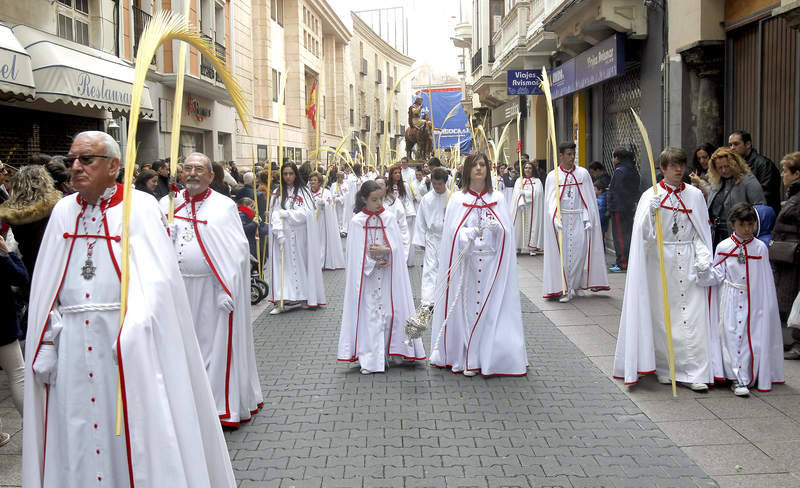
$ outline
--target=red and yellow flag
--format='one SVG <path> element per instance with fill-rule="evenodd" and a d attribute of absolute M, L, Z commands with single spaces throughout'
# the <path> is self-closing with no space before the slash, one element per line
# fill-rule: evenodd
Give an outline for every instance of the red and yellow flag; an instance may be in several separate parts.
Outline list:
<path fill-rule="evenodd" d="M 317 87 L 317 83 L 318 82 L 314 81 L 308 100 L 306 104 L 305 112 L 306 116 L 311 121 L 313 129 L 316 129 L 317 119 L 316 93 Z"/>

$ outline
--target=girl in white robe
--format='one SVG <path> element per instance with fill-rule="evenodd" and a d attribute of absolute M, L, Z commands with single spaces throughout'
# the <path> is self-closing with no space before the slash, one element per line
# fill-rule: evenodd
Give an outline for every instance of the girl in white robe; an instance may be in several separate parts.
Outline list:
<path fill-rule="evenodd" d="M 413 240 L 414 221 L 416 216 L 416 208 L 414 203 L 415 197 L 415 193 L 409 185 L 404 179 L 402 173 L 402 169 L 400 165 L 396 165 L 389 170 L 388 185 L 395 199 L 397 199 L 402 206 L 405 214 L 407 230 L 409 241 Z M 414 253 L 407 253 L 409 267 L 414 266 Z"/>
<path fill-rule="evenodd" d="M 273 193 L 270 208 L 271 214 L 270 218 L 272 238 L 270 242 L 270 301 L 275 306 L 270 313 L 275 314 L 301 306 L 312 308 L 326 305 L 326 301 L 322 273 L 321 255 L 317 247 L 320 239 L 314 218 L 315 209 L 312 196 L 305 186 L 295 164 L 287 161 L 281 169 L 281 182 L 282 194 L 278 191 Z"/>
<path fill-rule="evenodd" d="M 344 269 L 344 258 L 338 224 L 336 220 L 334 205 L 334 199 L 330 190 L 322 187 L 322 175 L 317 172 L 312 172 L 309 177 L 309 187 L 316 209 L 314 216 L 321 242 L 316 243 L 319 247 L 323 269 L 330 270 Z"/>
<path fill-rule="evenodd" d="M 502 192 L 492 190 L 492 182 L 486 157 L 481 153 L 473 153 L 465 160 L 463 174 L 464 190 L 452 193 L 447 207 L 439 260 L 438 282 L 443 283 L 443 298 L 436 301 L 432 323 L 432 335 L 431 364 L 467 376 L 524 376 L 527 372 L 527 357 L 521 312 L 515 254 L 513 247 L 511 222 Z"/>
<path fill-rule="evenodd" d="M 542 183 L 535 175 L 535 166 L 530 162 L 524 162 L 523 167 L 524 176 L 515 182 L 511 206 L 514 216 L 515 247 L 518 253 L 528 252 L 532 256 L 543 252 L 544 214 L 544 189 Z"/>
<path fill-rule="evenodd" d="M 375 182 L 370 181 L 363 184 L 357 196 L 359 202 L 354 209 L 354 216 L 349 224 L 347 246 L 347 265 L 343 313 L 338 348 L 338 360 L 345 362 L 359 362 L 362 374 L 384 372 L 389 358 L 396 357 L 411 361 L 426 359 L 421 339 L 408 340 L 405 331 L 405 322 L 414 312 L 414 304 L 404 254 L 401 250 L 402 239 L 395 215 L 382 207 L 383 192 Z"/>
<path fill-rule="evenodd" d="M 336 171 L 336 182 L 333 183 L 331 187 L 331 192 L 333 197 L 339 231 L 341 237 L 345 237 L 349 221 L 344 220 L 345 211 L 344 210 L 348 192 L 350 191 L 349 186 L 345 183 L 344 178 L 345 174 L 341 171 Z"/>
<path fill-rule="evenodd" d="M 760 392 L 770 391 L 773 384 L 784 384 L 783 343 L 774 280 L 770 264 L 767 246 L 761 241 L 752 237 L 757 218 L 755 211 L 748 203 L 739 203 L 732 208 L 729 215 L 730 225 L 735 231 L 729 238 L 718 244 L 711 272 L 711 327 L 718 329 L 720 341 L 719 361 L 723 364 L 725 378 L 732 381 L 731 388 L 736 396 L 749 395 L 749 388 L 757 387 Z"/>

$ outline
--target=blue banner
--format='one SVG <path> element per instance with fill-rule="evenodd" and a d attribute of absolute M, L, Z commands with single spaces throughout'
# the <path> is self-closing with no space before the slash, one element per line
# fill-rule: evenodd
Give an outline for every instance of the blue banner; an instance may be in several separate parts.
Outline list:
<path fill-rule="evenodd" d="M 432 119 L 435 126 L 434 135 L 436 139 L 436 146 L 440 148 L 453 148 L 461 142 L 460 154 L 468 154 L 471 150 L 471 136 L 468 126 L 467 116 L 461 104 L 462 93 L 459 88 L 432 89 L 430 98 L 427 90 L 418 91 L 412 96 L 410 104 L 419 96 L 423 102 L 423 114 L 430 112 L 430 102 L 432 98 L 433 106 Z M 443 122 L 454 106 L 458 106 L 443 127 Z"/>

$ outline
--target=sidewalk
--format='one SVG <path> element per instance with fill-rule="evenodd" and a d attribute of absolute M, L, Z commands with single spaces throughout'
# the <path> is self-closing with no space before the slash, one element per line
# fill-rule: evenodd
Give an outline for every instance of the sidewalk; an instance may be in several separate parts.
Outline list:
<path fill-rule="evenodd" d="M 775 386 L 772 392 L 762 393 L 752 390 L 749 398 L 736 398 L 727 386 L 714 388 L 707 393 L 697 393 L 679 386 L 677 399 L 673 398 L 670 386 L 658 384 L 654 377 L 643 378 L 635 387 L 625 387 L 620 380 L 613 380 L 615 385 L 629 396 L 644 413 L 692 459 L 724 488 L 743 487 L 800 487 L 800 462 L 796 459 L 800 448 L 800 361 L 784 361 L 787 384 Z M 592 294 L 583 298 L 577 298 L 566 304 L 542 299 L 541 280 L 543 257 L 521 256 L 518 261 L 520 288 L 545 315 L 610 378 L 612 367 L 626 275 L 609 273 L 612 292 Z"/>

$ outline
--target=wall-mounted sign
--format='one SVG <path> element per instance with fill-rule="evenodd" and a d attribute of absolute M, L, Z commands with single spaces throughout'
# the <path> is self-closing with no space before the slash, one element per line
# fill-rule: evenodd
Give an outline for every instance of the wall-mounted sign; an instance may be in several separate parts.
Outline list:
<path fill-rule="evenodd" d="M 551 93 L 555 99 L 622 74 L 625 70 L 625 34 L 619 33 L 610 37 L 559 66 L 548 73 L 551 79 Z"/>
<path fill-rule="evenodd" d="M 541 69 L 536 70 L 507 70 L 507 94 L 511 96 L 516 95 L 537 95 L 544 94 L 540 86 L 542 78 Z"/>
<path fill-rule="evenodd" d="M 187 115 L 194 116 L 196 120 L 201 122 L 212 115 L 212 111 L 210 108 L 202 107 L 197 99 L 190 94 L 187 94 Z"/>

